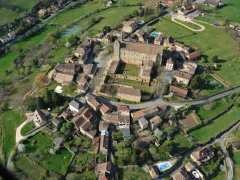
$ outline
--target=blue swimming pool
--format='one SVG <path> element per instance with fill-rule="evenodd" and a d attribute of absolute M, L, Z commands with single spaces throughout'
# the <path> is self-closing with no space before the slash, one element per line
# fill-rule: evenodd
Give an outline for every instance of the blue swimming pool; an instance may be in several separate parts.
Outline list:
<path fill-rule="evenodd" d="M 171 168 L 173 165 L 170 161 L 164 161 L 166 162 L 161 162 L 156 164 L 156 167 L 160 170 L 158 171 L 163 172 Z"/>
<path fill-rule="evenodd" d="M 162 33 L 154 31 L 152 32 L 151 32 L 150 36 L 154 37 L 155 38 L 161 34 Z"/>

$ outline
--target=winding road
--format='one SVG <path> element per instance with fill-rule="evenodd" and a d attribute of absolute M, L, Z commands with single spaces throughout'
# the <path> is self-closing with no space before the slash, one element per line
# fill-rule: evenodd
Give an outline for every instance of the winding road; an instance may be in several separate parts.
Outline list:
<path fill-rule="evenodd" d="M 128 105 L 131 110 L 143 109 L 146 108 L 151 107 L 153 108 L 159 106 L 165 106 L 163 105 L 174 107 L 172 108 L 178 109 L 182 107 L 194 105 L 200 105 L 210 103 L 217 100 L 234 94 L 240 92 L 240 86 L 237 86 L 214 95 L 205 97 L 198 99 L 194 100 L 176 101 L 167 101 L 162 98 L 163 97 L 158 97 L 158 98 L 151 101 L 145 102 L 138 104 L 133 104 L 118 102 L 114 101 L 110 101 L 111 104 L 114 105 Z"/>

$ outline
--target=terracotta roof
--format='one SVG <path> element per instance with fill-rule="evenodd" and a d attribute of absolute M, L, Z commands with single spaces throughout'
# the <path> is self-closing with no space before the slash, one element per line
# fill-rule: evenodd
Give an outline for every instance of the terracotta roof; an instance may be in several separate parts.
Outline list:
<path fill-rule="evenodd" d="M 69 83 L 73 81 L 74 75 L 68 74 L 59 73 L 55 73 L 53 79 L 58 82 L 61 83 L 65 83 L 63 84 L 68 83 Z"/>
<path fill-rule="evenodd" d="M 199 59 L 201 56 L 201 52 L 199 51 L 195 51 L 191 53 L 188 55 L 188 60 L 190 60 L 190 61 Z"/>
<path fill-rule="evenodd" d="M 136 43 L 128 42 L 124 42 L 125 46 L 125 47 L 127 50 L 136 52 L 140 53 L 153 55 L 157 55 L 161 53 L 162 53 L 162 47 L 158 45 L 149 44 L 143 43 Z"/>
<path fill-rule="evenodd" d="M 175 77 L 179 77 L 190 80 L 192 77 L 192 75 L 188 73 L 180 71 L 178 71 L 175 73 Z"/>
<path fill-rule="evenodd" d="M 179 87 L 172 85 L 170 87 L 170 92 L 172 92 L 177 95 L 184 98 L 187 97 L 188 93 L 188 89 L 180 87 Z"/>
<path fill-rule="evenodd" d="M 141 91 L 132 87 L 123 86 L 119 86 L 121 87 L 118 87 L 117 92 L 119 94 L 125 95 L 124 94 L 132 96 L 139 96 L 137 97 L 141 96 Z"/>
<path fill-rule="evenodd" d="M 76 69 L 74 68 L 76 68 L 75 64 L 70 63 L 68 64 L 62 64 L 56 65 L 55 69 L 56 71 L 61 73 L 66 74 L 74 75 L 76 71 Z"/>

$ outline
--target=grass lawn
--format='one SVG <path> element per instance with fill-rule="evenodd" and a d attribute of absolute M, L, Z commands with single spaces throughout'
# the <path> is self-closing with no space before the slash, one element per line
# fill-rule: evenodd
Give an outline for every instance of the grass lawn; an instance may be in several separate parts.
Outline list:
<path fill-rule="evenodd" d="M 226 174 L 225 173 L 221 171 L 221 172 L 218 173 L 217 176 L 213 177 L 213 179 L 211 180 L 222 180 L 226 179 Z"/>
<path fill-rule="evenodd" d="M 235 165 L 234 168 L 234 180 L 239 180 L 240 174 L 240 165 Z"/>
<path fill-rule="evenodd" d="M 29 179 L 38 180 L 42 178 L 46 177 L 46 173 L 47 173 L 45 169 L 40 166 L 32 160 L 26 156 L 20 156 L 15 162 L 16 167 L 25 173 Z"/>
<path fill-rule="evenodd" d="M 239 11 L 240 5 L 240 1 L 238 0 L 224 0 L 225 7 L 218 9 L 211 10 L 213 11 L 204 19 L 206 19 L 211 22 L 213 22 L 217 20 L 220 21 L 218 20 L 222 21 L 227 20 L 235 22 L 240 22 L 240 15 Z"/>
<path fill-rule="evenodd" d="M 210 62 L 212 61 L 212 57 L 216 55 L 223 60 L 222 67 L 218 72 L 225 80 L 231 83 L 236 85 L 236 84 L 240 83 L 240 79 L 238 77 L 238 73 L 240 73 L 240 56 L 239 45 L 228 33 L 223 30 L 207 24 L 203 24 L 206 28 L 206 30 L 198 33 L 194 33 L 181 26 L 174 23 L 168 18 L 164 17 L 155 25 L 156 30 L 164 33 L 165 35 L 172 36 L 178 40 L 183 42 L 195 48 L 199 48 Z"/>
<path fill-rule="evenodd" d="M 31 9 L 38 1 L 36 0 L 1 0 L 0 3 L 0 25 L 2 25 L 13 21 L 14 19 L 19 17 L 23 15 Z"/>
<path fill-rule="evenodd" d="M 132 76 L 138 76 L 139 74 L 140 69 L 137 65 L 127 64 L 121 64 L 119 68 L 119 72 L 116 73 L 124 74 Z"/>
<path fill-rule="evenodd" d="M 228 103 L 226 99 L 221 99 L 223 100 L 219 100 L 208 104 L 203 105 L 198 108 L 197 113 L 199 116 L 201 120 L 205 120 L 213 117 L 224 111 L 230 104 Z"/>
<path fill-rule="evenodd" d="M 195 130 L 190 133 L 190 134 L 194 139 L 195 140 L 199 142 L 205 142 L 209 140 L 211 140 L 209 139 L 216 136 L 216 135 L 224 130 L 231 125 L 239 120 L 240 114 L 239 108 L 235 107 L 233 107 L 230 111 L 226 113 L 208 125 L 205 126 L 201 128 Z"/>
<path fill-rule="evenodd" d="M 34 129 L 35 127 L 34 123 L 32 121 L 26 124 L 25 125 L 21 130 L 21 134 L 23 135 L 27 135 L 30 131 Z"/>
<path fill-rule="evenodd" d="M 234 152 L 233 161 L 234 159 L 234 180 L 238 180 L 238 179 L 240 176 L 240 152 L 238 151 L 239 152 Z"/>
<path fill-rule="evenodd" d="M 120 169 L 120 179 L 127 180 L 149 180 L 151 179 L 150 175 L 147 174 L 142 168 L 138 167 L 129 167 L 125 169 Z"/>
<path fill-rule="evenodd" d="M 5 158 L 7 158 L 10 152 L 14 147 L 15 145 L 15 136 L 16 128 L 20 125 L 23 120 L 23 118 L 22 116 L 19 112 L 15 111 L 6 111 L 0 115 L 0 126 L 2 130 L 2 134 L 1 141 L 0 140 L 2 147 Z"/>
<path fill-rule="evenodd" d="M 55 154 L 53 155 L 48 152 L 49 150 L 53 145 L 52 139 L 48 136 L 42 133 L 40 133 L 31 138 L 26 144 L 27 153 L 29 153 L 32 158 L 33 159 L 40 164 L 43 168 L 59 173 L 63 175 L 66 173 L 68 166 L 72 157 L 72 155 L 68 150 L 64 149 L 62 149 Z"/>
<path fill-rule="evenodd" d="M 146 84 L 141 84 L 141 82 L 137 81 L 130 80 L 124 79 L 118 79 L 116 80 L 118 84 L 126 85 L 130 86 L 134 86 L 132 87 L 139 89 L 143 92 L 150 93 L 148 94 L 152 94 L 154 93 L 154 89 L 151 87 L 150 87 Z"/>
<path fill-rule="evenodd" d="M 235 164 L 240 166 L 240 150 L 239 152 L 235 152 L 233 158 Z"/>

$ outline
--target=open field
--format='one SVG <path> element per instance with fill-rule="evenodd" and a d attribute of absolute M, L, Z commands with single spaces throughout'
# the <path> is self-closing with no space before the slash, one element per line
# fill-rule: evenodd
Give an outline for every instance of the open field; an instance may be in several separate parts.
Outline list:
<path fill-rule="evenodd" d="M 35 126 L 33 122 L 32 121 L 26 124 L 25 125 L 21 130 L 21 133 L 23 136 L 28 134 L 29 132 L 35 128 Z"/>
<path fill-rule="evenodd" d="M 45 169 L 59 173 L 63 175 L 66 173 L 69 164 L 71 159 L 72 155 L 67 149 L 62 149 L 55 154 L 49 154 L 49 148 L 53 147 L 53 143 L 51 138 L 46 135 L 42 133 L 40 133 L 31 138 L 27 141 L 26 146 L 27 152 L 30 156 L 35 161 L 38 163 Z M 38 157 L 40 154 L 41 158 L 39 159 Z"/>
<path fill-rule="evenodd" d="M 23 119 L 22 115 L 18 112 L 14 111 L 6 111 L 0 115 L 0 126 L 2 131 L 1 144 L 5 158 L 7 158 L 11 150 L 14 148 L 15 144 L 15 134 L 16 128 L 20 125 L 23 120 Z"/>
<path fill-rule="evenodd" d="M 129 180 L 136 180 L 134 179 L 143 180 L 149 180 L 151 179 L 150 175 L 147 174 L 144 170 L 139 167 L 127 167 L 129 168 L 120 169 L 120 179 Z"/>
<path fill-rule="evenodd" d="M 17 159 L 15 162 L 16 168 L 24 172 L 24 174 L 26 174 L 29 179 L 38 180 L 44 177 L 46 177 L 46 175 L 47 171 L 32 160 L 28 157 L 26 156 L 22 156 L 18 158 Z"/>
<path fill-rule="evenodd" d="M 202 51 L 209 63 L 212 63 L 213 56 L 218 56 L 222 61 L 222 66 L 218 72 L 225 80 L 235 85 L 240 83 L 240 79 L 238 77 L 238 73 L 240 73 L 240 61 L 239 55 L 240 57 L 239 45 L 225 30 L 216 28 L 216 27 L 206 24 L 202 24 L 207 28 L 202 32 L 194 33 L 174 23 L 168 18 L 165 17 L 160 20 L 159 23 L 155 24 L 156 30 L 162 32 L 166 35 L 171 36 L 182 42 L 195 48 L 199 48 Z"/>
<path fill-rule="evenodd" d="M 194 139 L 195 140 L 199 142 L 205 142 L 209 140 L 210 140 L 211 137 L 215 137 L 216 135 L 224 130 L 239 120 L 240 113 L 239 108 L 235 107 L 234 106 L 231 110 L 220 117 L 216 119 L 211 123 L 205 126 L 195 130 L 190 133 L 191 137 L 192 135 Z"/>
<path fill-rule="evenodd" d="M 118 69 L 117 75 L 119 72 L 119 74 L 123 74 L 133 76 L 138 76 L 139 74 L 140 69 L 139 68 L 138 66 L 130 64 L 121 64 L 119 68 Z"/>
<path fill-rule="evenodd" d="M 228 103 L 226 99 L 221 99 L 223 100 L 219 100 L 205 105 L 200 106 L 197 110 L 197 114 L 198 114 L 201 120 L 206 120 L 210 118 L 212 118 L 225 110 L 230 104 L 231 103 Z"/>
<path fill-rule="evenodd" d="M 8 23 L 12 21 L 20 16 L 24 15 L 26 12 L 30 11 L 33 6 L 39 1 L 36 0 L 1 0 L 0 3 L 0 25 L 2 25 Z"/>
<path fill-rule="evenodd" d="M 217 9 L 212 9 L 210 13 L 205 17 L 201 18 L 202 19 L 206 20 L 213 23 L 217 21 L 222 21 L 224 22 L 226 20 L 236 22 L 240 22 L 240 13 L 239 15 L 240 1 L 238 0 L 224 0 L 225 6 L 223 8 Z"/>

